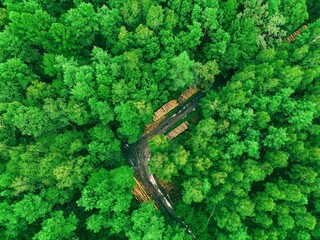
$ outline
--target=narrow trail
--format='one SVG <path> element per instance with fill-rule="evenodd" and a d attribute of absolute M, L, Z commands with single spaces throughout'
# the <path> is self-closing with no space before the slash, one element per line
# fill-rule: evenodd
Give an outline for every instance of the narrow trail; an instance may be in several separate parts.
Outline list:
<path fill-rule="evenodd" d="M 201 100 L 205 96 L 205 92 L 198 92 L 193 99 L 179 106 L 168 116 L 152 131 L 133 144 L 123 144 L 123 152 L 126 159 L 129 164 L 134 168 L 136 177 L 143 185 L 149 194 L 150 194 L 157 204 L 162 213 L 168 216 L 175 221 L 182 227 L 186 229 L 187 233 L 191 234 L 194 239 L 195 237 L 192 232 L 182 219 L 175 214 L 173 204 L 169 196 L 165 190 L 159 188 L 159 184 L 154 177 L 150 172 L 149 163 L 151 155 L 148 145 L 149 140 L 153 138 L 156 135 L 167 133 L 175 124 L 184 119 L 192 112 L 197 108 Z"/>

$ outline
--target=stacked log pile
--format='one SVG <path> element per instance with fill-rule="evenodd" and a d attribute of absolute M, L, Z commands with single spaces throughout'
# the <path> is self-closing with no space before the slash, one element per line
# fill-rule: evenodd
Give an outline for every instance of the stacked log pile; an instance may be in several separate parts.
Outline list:
<path fill-rule="evenodd" d="M 300 28 L 294 32 L 288 37 L 285 39 L 285 41 L 290 43 L 295 40 L 297 36 L 301 33 L 302 29 L 307 29 L 307 25 L 305 25 L 301 28 Z"/>
<path fill-rule="evenodd" d="M 197 92 L 200 90 L 195 88 L 189 87 L 191 88 L 189 88 L 179 96 L 178 100 L 181 105 L 184 102 Z"/>
<path fill-rule="evenodd" d="M 144 136 L 154 130 L 161 122 L 164 118 L 164 116 L 162 116 L 162 117 L 158 119 L 159 120 L 153 122 L 150 124 L 145 124 L 144 127 L 144 132 L 143 136 Z"/>
<path fill-rule="evenodd" d="M 154 113 L 153 121 L 156 121 L 166 114 L 179 105 L 177 101 L 175 99 L 170 101 L 165 104 Z"/>
<path fill-rule="evenodd" d="M 167 134 L 167 137 L 171 140 L 176 137 L 183 132 L 188 128 L 188 122 L 186 121 L 184 122 L 174 129 Z"/>
<path fill-rule="evenodd" d="M 179 105 L 183 103 L 192 96 L 200 90 L 195 88 L 189 87 L 191 88 L 189 88 L 179 96 L 178 101 L 174 99 L 169 101 L 157 110 L 154 113 L 153 119 L 153 123 L 149 124 L 146 124 L 144 128 L 144 135 L 145 135 L 150 132 L 159 125 L 160 122 L 164 119 L 165 115 Z"/>
<path fill-rule="evenodd" d="M 152 199 L 150 195 L 148 194 L 146 190 L 142 184 L 138 179 L 134 177 L 136 184 L 132 190 L 132 192 L 134 196 L 140 203 L 147 202 L 147 203 L 151 201 L 152 201 Z M 155 205 L 153 206 L 157 209 L 159 208 Z"/>
<path fill-rule="evenodd" d="M 172 184 L 173 183 L 168 183 L 163 181 L 159 181 L 159 183 L 163 189 L 164 188 L 166 191 L 166 192 L 170 193 L 174 188 Z"/>

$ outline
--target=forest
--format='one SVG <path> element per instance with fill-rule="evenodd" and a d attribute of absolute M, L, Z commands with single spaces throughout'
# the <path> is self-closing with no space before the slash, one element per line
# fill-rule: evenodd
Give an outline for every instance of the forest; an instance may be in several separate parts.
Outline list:
<path fill-rule="evenodd" d="M 205 94 L 193 115 L 187 130 L 171 141 L 163 135 L 154 136 L 149 143 L 151 153 L 150 168 L 156 178 L 172 186 L 171 195 L 176 213 L 192 230 L 197 239 L 240 240 L 320 240 L 320 2 L 315 0 L 110 0 L 0 0 L 0 240 L 56 240 L 60 239 L 73 240 L 125 239 L 140 240 L 189 240 L 193 237 L 170 218 L 154 208 L 153 202 L 139 203 L 131 193 L 134 186 L 134 169 L 129 166 L 124 156 L 122 146 L 138 141 L 143 135 L 145 125 L 152 123 L 155 111 L 190 87 L 201 89 Z M 290 38 L 298 29 L 300 33 Z"/>

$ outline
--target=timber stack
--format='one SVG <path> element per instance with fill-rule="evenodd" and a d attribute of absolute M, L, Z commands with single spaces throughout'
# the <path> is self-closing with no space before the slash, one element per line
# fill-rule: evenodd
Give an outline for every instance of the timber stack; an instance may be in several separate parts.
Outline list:
<path fill-rule="evenodd" d="M 188 122 L 186 121 L 184 122 L 174 129 L 167 134 L 167 137 L 171 140 L 176 137 L 183 132 L 188 128 Z"/>
<path fill-rule="evenodd" d="M 136 184 L 132 190 L 132 192 L 134 196 L 140 203 L 145 202 L 150 202 L 152 200 L 150 196 L 147 192 L 145 188 L 144 187 L 141 182 L 134 177 Z"/>
<path fill-rule="evenodd" d="M 149 203 L 148 202 L 152 201 L 152 199 L 150 195 L 147 192 L 145 188 L 139 180 L 135 177 L 134 178 L 136 184 L 132 190 L 132 192 L 134 196 L 137 200 L 137 201 L 141 203 L 145 202 Z M 154 204 L 155 209 L 159 210 L 156 204 Z"/>
<path fill-rule="evenodd" d="M 177 101 L 175 99 L 170 101 L 165 104 L 154 113 L 153 121 L 156 121 L 166 114 L 179 105 Z"/>
<path fill-rule="evenodd" d="M 181 104 L 191 97 L 192 96 L 200 90 L 195 88 L 189 87 L 191 88 L 189 88 L 179 96 L 178 100 L 180 104 Z"/>
<path fill-rule="evenodd" d="M 300 28 L 294 32 L 288 37 L 285 39 L 285 41 L 290 43 L 295 40 L 297 36 L 301 33 L 302 29 L 307 29 L 307 25 L 305 25 L 301 28 Z"/>

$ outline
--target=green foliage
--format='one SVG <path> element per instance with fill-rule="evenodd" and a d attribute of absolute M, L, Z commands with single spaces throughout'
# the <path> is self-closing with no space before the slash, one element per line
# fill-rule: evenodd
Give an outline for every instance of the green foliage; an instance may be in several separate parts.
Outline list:
<path fill-rule="evenodd" d="M 196 84 L 206 89 L 210 89 L 215 80 L 215 76 L 219 74 L 220 72 L 217 63 L 214 61 L 208 61 L 206 64 L 196 63 L 197 67 L 196 65 L 195 71 L 199 82 Z"/>
<path fill-rule="evenodd" d="M 9 25 L 12 32 L 21 39 L 26 42 L 40 46 L 44 46 L 50 44 L 48 41 L 49 36 L 48 33 L 51 26 L 55 21 L 49 14 L 39 9 L 34 12 L 30 13 L 10 11 L 9 18 L 11 22 Z"/>
<path fill-rule="evenodd" d="M 101 33 L 104 37 L 106 41 L 106 45 L 110 50 L 114 44 L 115 45 L 117 40 L 116 38 L 120 32 L 120 30 L 119 26 L 121 26 L 122 20 L 121 18 L 119 9 L 115 8 L 110 9 L 106 6 L 105 5 L 98 9 L 98 13 L 97 13 L 99 21 L 99 25 L 101 30 Z"/>
<path fill-rule="evenodd" d="M 42 228 L 40 232 L 35 235 L 33 239 L 69 239 L 76 235 L 75 234 L 74 232 L 77 227 L 77 224 L 78 220 L 74 213 L 71 213 L 66 219 L 63 215 L 63 211 L 57 211 L 52 213 L 51 212 L 51 217 L 47 219 L 42 222 Z"/>
<path fill-rule="evenodd" d="M 152 154 L 150 163 L 151 171 L 155 173 L 162 180 L 166 181 L 170 181 L 173 176 L 177 176 L 180 169 L 187 164 L 188 160 L 189 154 L 182 146 L 175 146 L 174 144 L 170 144 L 169 140 L 166 136 L 158 135 L 153 138 L 149 143 Z M 167 153 L 170 151 L 170 154 Z"/>
<path fill-rule="evenodd" d="M 0 28 L 2 31 L 4 27 L 7 23 L 7 15 L 6 10 L 5 8 L 1 8 L 0 11 Z"/>
<path fill-rule="evenodd" d="M 307 6 L 306 1 L 302 0 L 303 1 L 298 1 L 294 3 L 290 1 L 282 1 L 280 7 L 279 7 L 281 12 L 282 12 L 286 19 L 286 28 L 290 31 L 294 31 L 301 26 L 304 21 L 309 18 L 308 17 Z"/>
<path fill-rule="evenodd" d="M 169 193 L 176 213 L 189 225 L 198 239 L 318 239 L 320 235 L 318 216 L 320 209 L 319 196 L 320 129 L 319 125 L 320 101 L 320 62 L 319 58 L 320 28 L 318 1 L 263 0 L 239 1 L 131 0 L 127 1 L 37 0 L 3 0 L 0 6 L 0 239 L 187 239 L 192 237 L 164 217 L 149 204 L 138 205 L 131 193 L 134 184 L 133 169 L 124 166 L 125 143 L 135 143 L 142 137 L 145 124 L 151 123 L 154 111 L 192 86 L 202 89 L 205 96 L 201 101 L 200 111 L 195 111 L 188 130 L 172 141 L 162 136 L 154 136 L 149 143 L 151 153 L 150 168 L 156 179 L 172 182 L 173 190 Z M 283 42 L 284 38 L 305 24 L 309 24 L 291 43 Z"/>
<path fill-rule="evenodd" d="M 166 225 L 163 217 L 159 215 L 159 213 L 154 209 L 153 204 L 148 204 L 144 203 L 139 209 L 135 210 L 132 214 L 131 220 L 133 224 L 131 229 L 126 232 L 126 236 L 130 239 L 141 239 L 145 240 L 158 239 L 164 239 L 168 240 L 171 239 L 178 240 L 187 239 L 191 239 L 191 236 L 187 236 L 183 231 L 183 229 L 179 229 L 177 226 L 171 227 Z"/>
<path fill-rule="evenodd" d="M 105 128 L 104 125 L 99 125 L 90 130 L 90 135 L 92 140 L 89 144 L 88 146 L 88 150 L 91 156 L 90 159 L 91 161 L 98 162 L 102 161 L 106 164 L 112 166 L 117 166 L 119 163 L 121 157 L 120 150 L 120 143 L 115 137 L 112 131 L 108 129 Z"/>
<path fill-rule="evenodd" d="M 77 202 L 78 206 L 84 207 L 86 211 L 97 209 L 99 214 L 91 214 L 87 221 L 87 228 L 94 232 L 97 232 L 104 228 L 110 229 L 112 234 L 116 234 L 123 231 L 128 224 L 128 214 L 132 198 L 131 190 L 134 184 L 133 176 L 133 172 L 131 168 L 124 166 L 108 172 L 102 168 L 98 173 L 94 173 L 89 180 L 86 187 L 82 192 L 82 196 Z M 110 219 L 107 222 L 106 219 Z"/>
<path fill-rule="evenodd" d="M 185 182 L 183 184 L 183 188 L 184 186 L 185 192 L 183 197 L 183 201 L 188 204 L 189 204 L 192 202 L 202 202 L 206 193 L 207 193 L 211 186 L 207 179 L 205 179 L 203 183 L 198 179 L 196 178 L 192 178 Z"/>
<path fill-rule="evenodd" d="M 0 68 L 1 74 L 0 76 L 1 80 L 0 85 L 1 89 L 0 100 L 2 103 L 5 102 L 22 101 L 23 97 L 24 91 L 28 85 L 36 76 L 35 74 L 31 72 L 27 65 L 23 63 L 20 59 L 13 58 L 3 63 L 0 63 Z"/>
<path fill-rule="evenodd" d="M 11 120 L 14 126 L 18 128 L 21 132 L 23 134 L 32 136 L 37 137 L 43 134 L 50 129 L 48 129 L 48 125 L 50 125 L 48 116 L 47 116 L 41 111 L 38 108 L 34 107 L 18 106 L 18 107 L 11 104 L 8 109 L 8 110 L 7 114 L 12 116 Z"/>
<path fill-rule="evenodd" d="M 47 202 L 39 196 L 31 193 L 27 193 L 21 200 L 14 203 L 10 204 L 4 201 L 0 206 L 1 215 L 0 222 L 4 229 L 4 235 L 2 236 L 10 239 L 21 238 L 25 235 L 30 237 L 34 231 L 33 227 L 28 230 L 28 225 L 29 225 L 46 216 L 50 212 L 52 208 L 52 204 Z"/>
<path fill-rule="evenodd" d="M 132 215 L 131 219 L 134 224 L 131 231 L 130 231 L 125 235 L 131 239 L 163 239 L 162 236 L 164 228 L 164 221 L 163 217 L 159 216 L 155 211 L 153 208 L 152 204 L 143 204 L 141 208 L 135 211 Z"/>
<path fill-rule="evenodd" d="M 312 126 L 317 124 L 318 115 L 310 98 L 318 81 L 316 77 L 311 77 L 308 81 L 308 90 L 300 91 L 304 74 L 317 67 L 291 66 L 291 61 L 300 61 L 299 57 L 295 60 L 291 60 L 290 55 L 295 49 L 284 51 L 289 46 L 283 45 L 277 50 L 281 55 L 281 60 L 277 60 L 276 50 L 265 50 L 257 58 L 257 63 L 248 64 L 235 74 L 227 85 L 219 92 L 210 92 L 202 103 L 204 118 L 183 141 L 178 141 L 190 154 L 188 163 L 181 168 L 179 176 L 184 176 L 184 180 L 179 182 L 183 187 L 183 192 L 182 200 L 196 211 L 205 211 L 202 217 L 206 216 L 208 220 L 208 228 L 198 230 L 198 234 L 209 233 L 218 235 L 222 239 L 228 239 L 238 233 L 240 229 L 248 229 L 242 233 L 244 238 L 265 239 L 269 236 L 276 238 L 294 238 L 295 233 L 307 239 L 311 239 L 311 232 L 316 226 L 315 214 L 319 211 L 312 207 L 308 207 L 312 201 L 313 184 L 317 176 L 318 161 L 311 161 L 312 146 L 319 146 L 312 139 L 319 134 L 312 131 Z M 198 159 L 208 159 L 209 164 L 205 171 L 201 171 L 201 166 Z M 302 58 L 315 59 L 314 55 L 308 55 L 309 50 L 305 46 Z M 205 190 L 205 182 L 209 180 L 216 187 Z M 172 150 L 168 148 L 162 153 L 163 158 L 170 155 Z M 159 169 L 165 169 L 173 164 L 171 160 L 164 167 L 158 164 Z M 197 206 L 192 202 L 201 202 L 202 206 Z M 162 172 L 158 173 L 161 177 Z M 192 227 L 197 228 L 196 224 Z"/>
<path fill-rule="evenodd" d="M 194 75 L 192 70 L 194 67 L 194 61 L 190 60 L 189 56 L 188 56 L 187 52 L 183 52 L 178 56 L 172 59 L 171 58 L 171 63 L 172 67 L 169 73 L 172 81 L 172 90 L 178 91 L 186 88 L 186 86 L 189 86 L 194 84 Z"/>
<path fill-rule="evenodd" d="M 163 11 L 162 7 L 158 5 L 159 6 L 151 6 L 146 17 L 146 23 L 150 28 L 155 29 L 159 28 L 163 23 Z"/>

